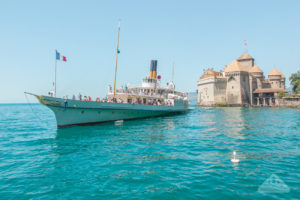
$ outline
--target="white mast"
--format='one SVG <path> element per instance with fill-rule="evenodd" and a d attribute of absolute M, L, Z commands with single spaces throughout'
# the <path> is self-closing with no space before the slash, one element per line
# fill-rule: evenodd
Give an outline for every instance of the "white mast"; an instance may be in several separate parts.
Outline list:
<path fill-rule="evenodd" d="M 119 41 L 120 27 L 120 21 L 119 19 L 118 28 L 118 35 L 117 44 L 116 57 L 115 72 L 114 83 L 113 98 L 115 98 L 116 83 L 117 68 L 118 56 L 119 52 L 120 54 L 119 47 Z"/>
<path fill-rule="evenodd" d="M 55 50 L 55 74 L 54 87 L 54 97 L 56 97 L 56 81 L 57 67 L 57 50 Z"/>

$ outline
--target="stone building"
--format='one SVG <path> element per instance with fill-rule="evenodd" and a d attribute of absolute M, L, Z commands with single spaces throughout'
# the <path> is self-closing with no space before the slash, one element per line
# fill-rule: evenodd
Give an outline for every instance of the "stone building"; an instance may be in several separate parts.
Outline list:
<path fill-rule="evenodd" d="M 247 106 L 251 105 L 256 106 L 273 106 L 276 102 L 275 100 L 279 92 L 285 92 L 285 76 L 275 68 L 268 74 L 268 78 L 265 78 L 262 70 L 256 65 L 254 65 L 254 59 L 247 53 L 243 53 L 239 58 L 235 60 L 229 65 L 225 66 L 224 70 L 217 72 L 212 69 L 203 70 L 205 71 L 198 81 L 198 105 L 203 106 L 225 105 L 234 106 Z"/>

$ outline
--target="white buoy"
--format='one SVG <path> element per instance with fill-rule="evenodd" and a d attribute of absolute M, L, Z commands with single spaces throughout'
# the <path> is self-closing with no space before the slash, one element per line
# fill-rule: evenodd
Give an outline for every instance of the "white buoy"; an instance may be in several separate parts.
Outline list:
<path fill-rule="evenodd" d="M 237 152 L 233 151 L 233 159 L 232 157 L 231 162 L 236 163 L 237 163 L 241 160 L 237 159 L 236 158 L 236 153 Z"/>
<path fill-rule="evenodd" d="M 115 120 L 115 125 L 118 126 L 123 125 L 124 120 L 117 120 L 116 122 Z"/>

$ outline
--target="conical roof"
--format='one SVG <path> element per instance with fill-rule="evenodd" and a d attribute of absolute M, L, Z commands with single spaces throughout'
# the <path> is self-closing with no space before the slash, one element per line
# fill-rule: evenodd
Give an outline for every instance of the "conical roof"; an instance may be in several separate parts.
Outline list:
<path fill-rule="evenodd" d="M 243 71 L 247 72 L 246 68 L 245 68 L 236 60 L 234 60 L 231 64 L 224 69 L 224 72 L 234 72 Z"/>
<path fill-rule="evenodd" d="M 281 76 L 283 74 L 280 72 L 275 68 L 271 69 L 273 70 L 267 75 L 269 76 L 273 76 L 277 75 Z"/>
<path fill-rule="evenodd" d="M 210 75 L 211 75 L 215 76 L 216 74 L 217 73 L 213 70 L 207 70 L 205 73 L 205 74 Z"/>
<path fill-rule="evenodd" d="M 250 59 L 254 59 L 246 52 L 242 54 L 238 59 L 239 60 Z"/>
<path fill-rule="evenodd" d="M 251 73 L 263 73 L 263 71 L 256 65 L 255 65 L 248 71 Z"/>

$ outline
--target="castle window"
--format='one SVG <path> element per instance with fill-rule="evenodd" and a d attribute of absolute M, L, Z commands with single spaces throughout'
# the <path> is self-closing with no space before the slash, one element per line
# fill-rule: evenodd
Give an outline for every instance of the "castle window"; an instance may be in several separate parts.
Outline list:
<path fill-rule="evenodd" d="M 234 86 L 232 86 L 232 89 L 234 89 Z"/>

